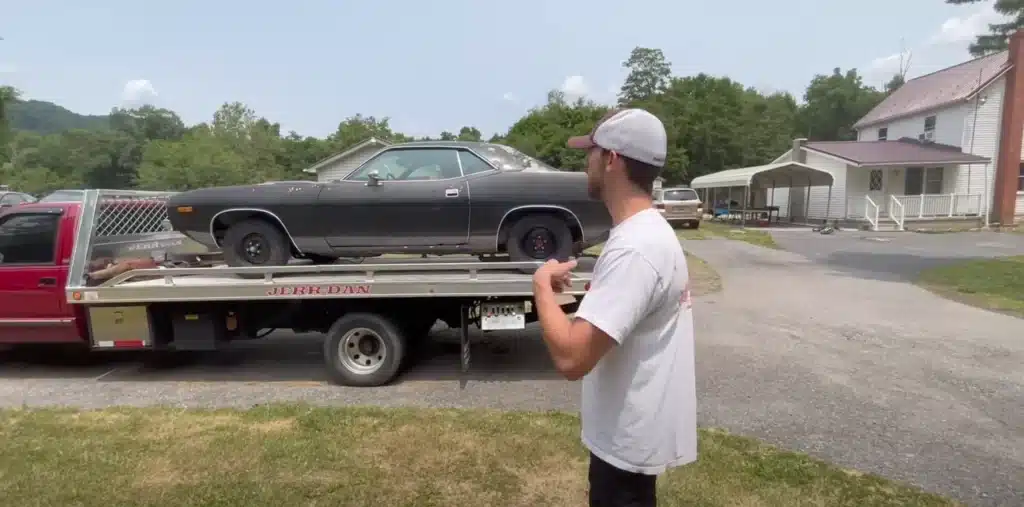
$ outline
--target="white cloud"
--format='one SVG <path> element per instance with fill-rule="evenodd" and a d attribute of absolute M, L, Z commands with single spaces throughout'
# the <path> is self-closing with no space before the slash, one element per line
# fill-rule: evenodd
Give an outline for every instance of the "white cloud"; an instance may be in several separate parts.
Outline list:
<path fill-rule="evenodd" d="M 127 82 L 124 86 L 121 97 L 124 102 L 136 104 L 145 104 L 150 103 L 159 95 L 151 82 L 146 79 L 135 79 Z"/>
<path fill-rule="evenodd" d="M 512 102 L 514 103 L 518 101 L 518 99 L 514 94 L 510 92 L 506 92 L 502 97 L 503 100 L 508 102 Z"/>
<path fill-rule="evenodd" d="M 986 2 L 965 16 L 961 17 L 953 17 L 946 20 L 928 42 L 932 44 L 955 44 L 972 42 L 976 36 L 989 32 L 989 24 L 1002 22 L 1006 18 L 994 10 L 992 4 Z"/>
<path fill-rule="evenodd" d="M 0 62 L 0 74 L 7 74 L 16 73 L 18 70 L 17 66 L 11 63 Z"/>
<path fill-rule="evenodd" d="M 590 91 L 588 84 L 582 76 L 576 75 L 566 77 L 559 89 L 571 100 L 589 95 Z"/>

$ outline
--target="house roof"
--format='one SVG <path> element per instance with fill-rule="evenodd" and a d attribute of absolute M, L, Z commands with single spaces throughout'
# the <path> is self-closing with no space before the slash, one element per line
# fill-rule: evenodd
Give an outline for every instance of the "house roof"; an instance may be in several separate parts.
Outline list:
<path fill-rule="evenodd" d="M 710 188 L 743 187 L 756 184 L 760 185 L 784 178 L 786 182 L 792 181 L 795 186 L 831 186 L 834 181 L 833 175 L 828 171 L 797 162 L 782 162 L 780 163 L 726 170 L 697 177 L 690 182 L 690 188 Z"/>
<path fill-rule="evenodd" d="M 354 145 L 346 150 L 323 159 L 302 171 L 306 173 L 315 173 L 320 169 L 327 165 L 347 157 L 361 150 L 374 145 L 385 146 L 390 146 L 392 143 L 373 137 L 371 137 L 363 141 Z"/>
<path fill-rule="evenodd" d="M 958 65 L 909 80 L 853 125 L 854 129 L 860 129 L 879 123 L 923 112 L 970 99 L 979 91 L 1004 74 L 1011 66 L 1008 60 L 1008 50 L 963 62 Z"/>
<path fill-rule="evenodd" d="M 962 152 L 959 148 L 936 143 L 929 143 L 907 138 L 891 141 L 833 141 L 807 142 L 803 148 L 842 159 L 853 165 L 863 167 L 905 165 L 952 165 L 986 163 L 991 159 Z"/>

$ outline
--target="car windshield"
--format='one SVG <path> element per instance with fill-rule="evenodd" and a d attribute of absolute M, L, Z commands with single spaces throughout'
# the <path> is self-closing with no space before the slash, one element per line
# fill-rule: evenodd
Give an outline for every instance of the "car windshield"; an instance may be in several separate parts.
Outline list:
<path fill-rule="evenodd" d="M 697 193 L 691 189 L 671 189 L 663 191 L 663 200 L 670 201 L 680 201 L 699 200 Z"/>
<path fill-rule="evenodd" d="M 479 155 L 483 156 L 500 169 L 512 170 L 533 169 L 537 169 L 553 171 L 561 171 L 537 159 L 508 146 L 488 143 L 482 145 L 476 149 Z"/>
<path fill-rule="evenodd" d="M 78 190 L 59 190 L 45 196 L 40 199 L 39 202 L 77 202 L 83 200 L 84 191 Z"/>

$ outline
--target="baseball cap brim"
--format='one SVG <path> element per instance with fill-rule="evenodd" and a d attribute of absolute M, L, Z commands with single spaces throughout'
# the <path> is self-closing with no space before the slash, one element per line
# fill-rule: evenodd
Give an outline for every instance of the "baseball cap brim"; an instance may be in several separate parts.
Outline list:
<path fill-rule="evenodd" d="M 577 136 L 569 138 L 567 144 L 568 148 L 574 149 L 578 149 L 583 150 L 592 148 L 596 145 L 590 135 L 586 135 L 584 136 Z"/>

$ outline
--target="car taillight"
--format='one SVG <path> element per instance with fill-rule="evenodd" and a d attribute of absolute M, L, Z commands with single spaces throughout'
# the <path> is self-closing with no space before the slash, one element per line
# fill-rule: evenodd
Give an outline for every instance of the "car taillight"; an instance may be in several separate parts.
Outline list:
<path fill-rule="evenodd" d="M 655 208 L 658 209 L 665 209 L 665 207 L 664 203 L 655 203 Z"/>

